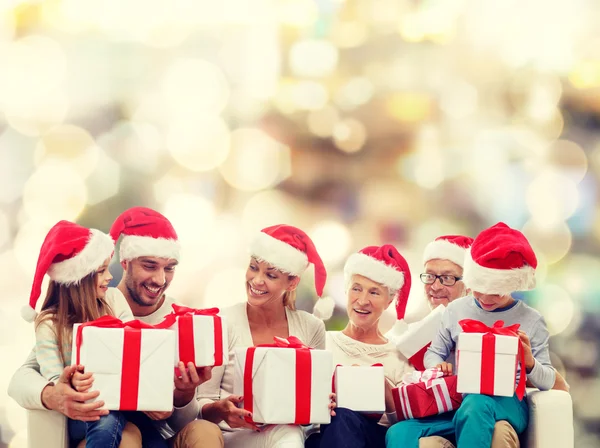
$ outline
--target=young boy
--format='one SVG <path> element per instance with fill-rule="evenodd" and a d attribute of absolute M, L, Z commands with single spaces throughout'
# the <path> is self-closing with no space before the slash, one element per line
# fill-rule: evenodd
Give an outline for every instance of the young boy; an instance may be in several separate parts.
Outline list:
<path fill-rule="evenodd" d="M 459 334 L 462 330 L 458 323 L 461 319 L 476 319 L 491 327 L 498 320 L 504 321 L 505 326 L 520 324 L 519 337 L 523 343 L 527 379 L 540 390 L 550 390 L 555 383 L 555 371 L 551 366 L 548 347 L 549 334 L 542 315 L 521 301 L 517 301 L 511 296 L 511 292 L 534 289 L 535 285 L 535 269 L 538 261 L 529 243 L 522 233 L 501 222 L 479 233 L 466 257 L 464 269 L 464 280 L 473 293 L 449 304 L 443 316 L 440 330 L 426 353 L 424 363 L 426 367 L 439 367 L 447 374 L 453 373 L 453 365 L 446 362 L 451 351 L 455 349 Z M 390 428 L 386 436 L 386 447 L 419 448 L 419 438 L 433 435 L 454 437 L 458 448 L 489 448 L 492 444 L 492 438 L 495 422 L 502 420 L 507 421 L 519 435 L 528 427 L 528 408 L 526 398 L 521 401 L 515 396 L 508 397 L 468 394 L 457 411 L 428 418 L 402 421 Z"/>

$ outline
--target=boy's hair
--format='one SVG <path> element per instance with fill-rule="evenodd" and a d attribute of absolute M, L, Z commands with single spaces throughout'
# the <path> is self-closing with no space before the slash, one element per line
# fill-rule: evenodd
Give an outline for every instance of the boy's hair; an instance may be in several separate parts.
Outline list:
<path fill-rule="evenodd" d="M 35 322 L 36 329 L 44 320 L 50 319 L 57 339 L 61 361 L 65 364 L 64 347 L 65 343 L 71 344 L 73 324 L 91 321 L 108 314 L 112 315 L 113 311 L 105 300 L 97 297 L 96 292 L 98 271 L 85 276 L 79 283 L 67 285 L 50 281 L 45 299 L 40 313 Z"/>

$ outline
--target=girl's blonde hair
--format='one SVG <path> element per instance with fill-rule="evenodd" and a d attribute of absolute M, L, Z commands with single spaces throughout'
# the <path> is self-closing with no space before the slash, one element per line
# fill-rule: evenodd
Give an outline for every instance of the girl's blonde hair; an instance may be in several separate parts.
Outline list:
<path fill-rule="evenodd" d="M 65 364 L 65 357 L 63 351 L 65 343 L 70 345 L 72 340 L 72 328 L 74 323 L 82 323 L 94 320 L 104 315 L 112 315 L 113 311 L 105 300 L 97 297 L 96 290 L 98 273 L 94 272 L 85 277 L 77 283 L 68 285 L 50 281 L 44 302 L 40 313 L 35 322 L 36 329 L 44 320 L 50 320 L 57 338 L 57 342 L 60 352 L 61 361 Z"/>

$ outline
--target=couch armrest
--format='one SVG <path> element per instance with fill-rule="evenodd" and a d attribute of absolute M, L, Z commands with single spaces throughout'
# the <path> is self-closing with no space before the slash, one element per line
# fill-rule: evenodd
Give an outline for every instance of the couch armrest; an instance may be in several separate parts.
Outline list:
<path fill-rule="evenodd" d="M 68 444 L 67 421 L 65 416 L 56 411 L 44 410 L 29 410 L 27 413 L 27 424 L 28 448 L 37 448 L 41 447 L 50 448 L 68 448 Z"/>
<path fill-rule="evenodd" d="M 550 447 L 573 448 L 574 444 L 573 411 L 572 400 L 570 394 L 564 391 L 554 390 L 544 391 L 540 391 L 536 389 L 527 389 L 527 398 L 529 406 L 529 424 L 525 438 L 527 448 L 545 448 Z"/>

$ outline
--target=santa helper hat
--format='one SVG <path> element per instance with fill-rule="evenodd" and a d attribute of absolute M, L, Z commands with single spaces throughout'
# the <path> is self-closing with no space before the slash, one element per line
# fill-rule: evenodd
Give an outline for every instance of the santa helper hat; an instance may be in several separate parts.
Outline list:
<path fill-rule="evenodd" d="M 314 267 L 315 289 L 319 298 L 313 310 L 315 316 L 323 320 L 327 320 L 332 316 L 335 304 L 331 298 L 323 296 L 323 290 L 326 282 L 327 274 L 323 261 L 319 255 L 313 242 L 305 232 L 293 226 L 281 224 L 262 229 L 253 240 L 250 245 L 251 255 L 261 261 L 265 261 L 283 272 L 299 277 L 307 268 L 310 262 Z"/>
<path fill-rule="evenodd" d="M 119 249 L 120 261 L 131 260 L 143 256 L 150 256 L 180 260 L 180 246 L 177 234 L 169 220 L 157 211 L 144 207 L 134 207 L 125 211 L 116 218 L 110 230 L 110 234 L 115 242 L 122 236 Z"/>
<path fill-rule="evenodd" d="M 426 246 L 423 257 L 423 265 L 434 259 L 448 260 L 463 268 L 467 250 L 472 244 L 474 240 L 470 237 L 459 235 L 445 235 L 437 238 Z"/>
<path fill-rule="evenodd" d="M 533 250 L 525 236 L 519 231 L 512 228 L 501 222 L 481 232 L 475 239 L 465 259 L 463 280 L 472 291 L 487 294 L 509 295 L 514 292 L 534 289 L 536 284 L 535 275 L 535 270 L 537 266 L 537 259 Z"/>
<path fill-rule="evenodd" d="M 114 242 L 111 237 L 96 229 L 89 229 L 68 221 L 63 220 L 54 225 L 48 233 L 41 247 L 33 282 L 28 305 L 21 310 L 22 317 L 29 322 L 33 322 L 37 315 L 35 308 L 40 295 L 44 275 L 48 274 L 51 279 L 59 284 L 68 285 L 76 284 L 88 275 L 98 270 L 107 258 L 111 257 L 114 251 Z"/>
<path fill-rule="evenodd" d="M 397 290 L 396 310 L 397 322 L 393 329 L 404 318 L 409 295 L 411 287 L 411 274 L 408 264 L 404 258 L 393 245 L 386 244 L 382 246 L 369 246 L 350 256 L 345 264 L 344 271 L 345 280 L 347 285 L 350 283 L 352 276 L 356 274 L 364 276 L 393 290 Z"/>

